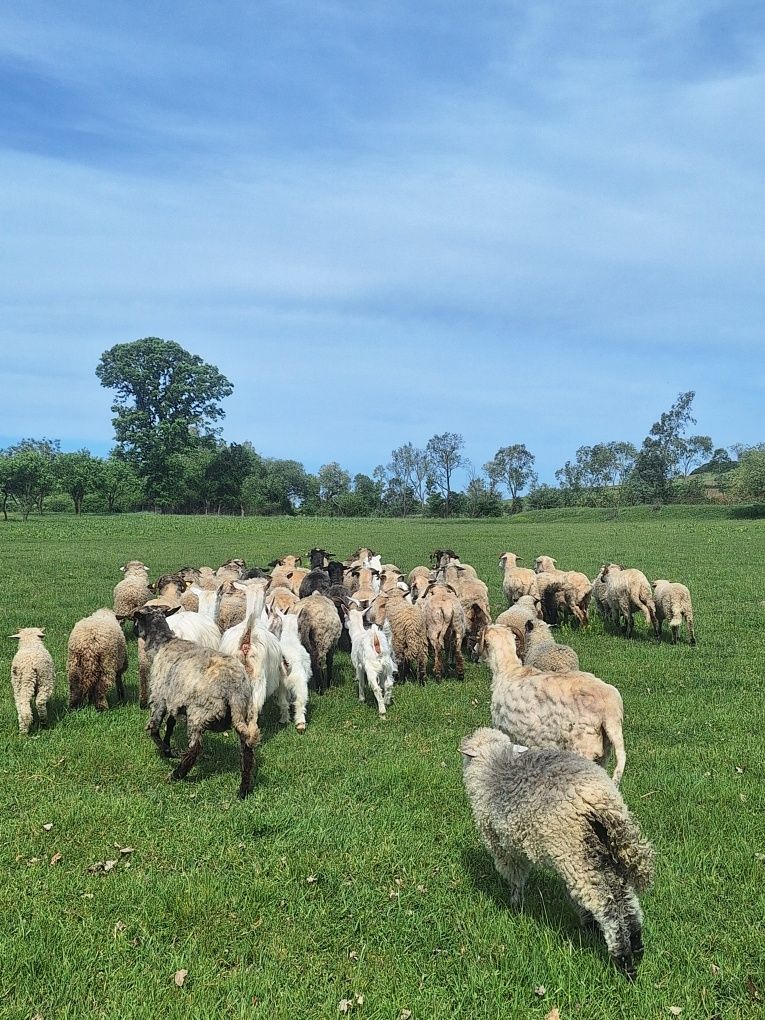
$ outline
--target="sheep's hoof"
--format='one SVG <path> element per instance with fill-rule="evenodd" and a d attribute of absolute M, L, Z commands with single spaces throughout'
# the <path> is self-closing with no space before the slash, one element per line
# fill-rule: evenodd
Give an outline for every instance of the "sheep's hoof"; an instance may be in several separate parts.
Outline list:
<path fill-rule="evenodd" d="M 139 700 L 139 707 L 140 709 L 144 709 L 148 708 L 148 701 L 146 700 Z"/>
<path fill-rule="evenodd" d="M 631 953 L 627 955 L 619 957 L 614 957 L 614 963 L 617 968 L 625 977 L 629 982 L 634 982 L 637 977 L 637 969 Z"/>
<path fill-rule="evenodd" d="M 298 733 L 304 733 L 306 729 L 306 723 L 304 722 L 300 722 L 302 723 L 297 723 L 295 728 Z"/>
<path fill-rule="evenodd" d="M 168 746 L 163 748 L 163 754 L 166 758 L 173 759 L 178 759 L 181 757 L 181 753 L 179 750 L 175 750 Z"/>
<path fill-rule="evenodd" d="M 379 718 L 382 722 L 387 720 L 387 714 L 384 712 L 380 712 L 379 714 Z"/>
<path fill-rule="evenodd" d="M 237 797 L 240 801 L 246 799 L 249 794 L 249 789 L 242 787 L 240 787 L 237 793 Z"/>
<path fill-rule="evenodd" d="M 167 781 L 170 782 L 180 781 L 183 777 L 179 774 L 177 769 L 175 769 L 168 774 Z"/>

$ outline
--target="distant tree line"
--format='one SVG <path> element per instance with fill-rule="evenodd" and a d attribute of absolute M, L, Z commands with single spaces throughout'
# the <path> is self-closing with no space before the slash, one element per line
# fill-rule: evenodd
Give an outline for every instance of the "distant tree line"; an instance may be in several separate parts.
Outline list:
<path fill-rule="evenodd" d="M 114 513 L 141 509 L 177 513 L 345 516 L 497 516 L 522 510 L 574 506 L 618 507 L 633 503 L 702 502 L 708 499 L 765 502 L 765 445 L 731 448 L 736 459 L 705 435 L 690 435 L 694 391 L 683 392 L 653 425 L 639 449 L 625 440 L 583 446 L 555 474 L 558 485 L 539 485 L 534 469 L 535 457 L 522 442 L 502 446 L 479 472 L 464 456 L 464 437 L 451 431 L 432 436 L 421 449 L 408 442 L 391 452 L 389 463 L 353 476 L 334 460 L 312 474 L 298 461 L 261 456 L 249 442 L 228 444 L 220 438 L 221 401 L 233 392 L 233 386 L 218 370 L 171 340 L 147 338 L 105 350 L 95 371 L 100 381 L 117 394 L 112 405 L 115 446 L 108 458 L 95 457 L 87 450 L 62 452 L 57 439 L 26 439 L 0 452 L 0 500 L 5 520 L 12 509 L 26 520 L 32 512 L 61 511 Z M 455 489 L 454 477 L 461 470 L 468 480 L 464 490 Z"/>

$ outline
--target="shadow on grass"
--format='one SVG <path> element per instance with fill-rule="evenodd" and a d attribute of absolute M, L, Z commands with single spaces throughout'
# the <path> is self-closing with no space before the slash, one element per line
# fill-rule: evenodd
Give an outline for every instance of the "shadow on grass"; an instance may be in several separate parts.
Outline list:
<path fill-rule="evenodd" d="M 477 890 L 489 897 L 510 916 L 524 916 L 546 926 L 558 935 L 563 943 L 567 942 L 575 949 L 580 949 L 599 957 L 607 965 L 608 957 L 600 931 L 589 928 L 582 928 L 572 905 L 568 902 L 564 887 L 560 880 L 540 870 L 533 869 L 526 886 L 523 907 L 519 909 L 510 905 L 506 885 L 496 871 L 492 859 L 486 851 L 468 847 L 461 853 L 465 870 Z"/>
<path fill-rule="evenodd" d="M 755 504 L 751 505 L 731 508 L 729 515 L 731 519 L 760 519 L 765 518 L 765 504 Z"/>

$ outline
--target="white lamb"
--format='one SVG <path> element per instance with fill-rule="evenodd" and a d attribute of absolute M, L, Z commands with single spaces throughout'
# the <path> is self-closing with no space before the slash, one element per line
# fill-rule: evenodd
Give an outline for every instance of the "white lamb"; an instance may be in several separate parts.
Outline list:
<path fill-rule="evenodd" d="M 387 638 L 384 632 L 375 624 L 368 630 L 364 629 L 362 610 L 352 607 L 347 610 L 347 624 L 352 644 L 351 659 L 356 672 L 359 700 L 364 703 L 368 683 L 376 700 L 380 717 L 384 718 L 392 699 L 392 694 L 394 665 Z"/>
<path fill-rule="evenodd" d="M 293 706 L 295 727 L 300 734 L 306 731 L 306 708 L 308 700 L 308 684 L 312 674 L 310 656 L 301 642 L 298 629 L 299 617 L 293 614 L 281 613 L 281 630 L 280 643 L 284 670 L 283 681 L 279 688 L 277 696 L 280 709 L 280 723 L 290 723 L 290 701 Z"/>
<path fill-rule="evenodd" d="M 14 699 L 18 716 L 19 732 L 26 735 L 32 722 L 32 701 L 36 706 L 40 726 L 47 726 L 47 703 L 53 691 L 55 682 L 55 670 L 53 660 L 42 641 L 45 631 L 41 628 L 32 627 L 21 629 L 11 637 L 19 641 L 19 646 L 11 665 L 11 679 Z"/>

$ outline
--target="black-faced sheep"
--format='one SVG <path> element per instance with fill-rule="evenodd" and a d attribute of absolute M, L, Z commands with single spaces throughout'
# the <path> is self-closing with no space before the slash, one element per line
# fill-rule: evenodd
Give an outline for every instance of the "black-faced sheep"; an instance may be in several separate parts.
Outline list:
<path fill-rule="evenodd" d="M 201 751 L 203 734 L 207 731 L 220 732 L 233 727 L 240 739 L 241 757 L 241 775 L 238 796 L 243 799 L 250 792 L 255 750 L 261 740 L 252 682 L 237 658 L 173 637 L 165 618 L 157 609 L 136 609 L 134 616 L 139 635 L 144 640 L 150 664 L 150 691 L 151 717 L 147 728 L 162 757 L 179 757 L 171 748 L 170 739 L 177 719 L 185 715 L 188 735 L 188 748 L 169 777 L 175 781 L 184 778 L 195 763 Z M 241 651 L 246 655 L 249 636 L 246 632 Z"/>

